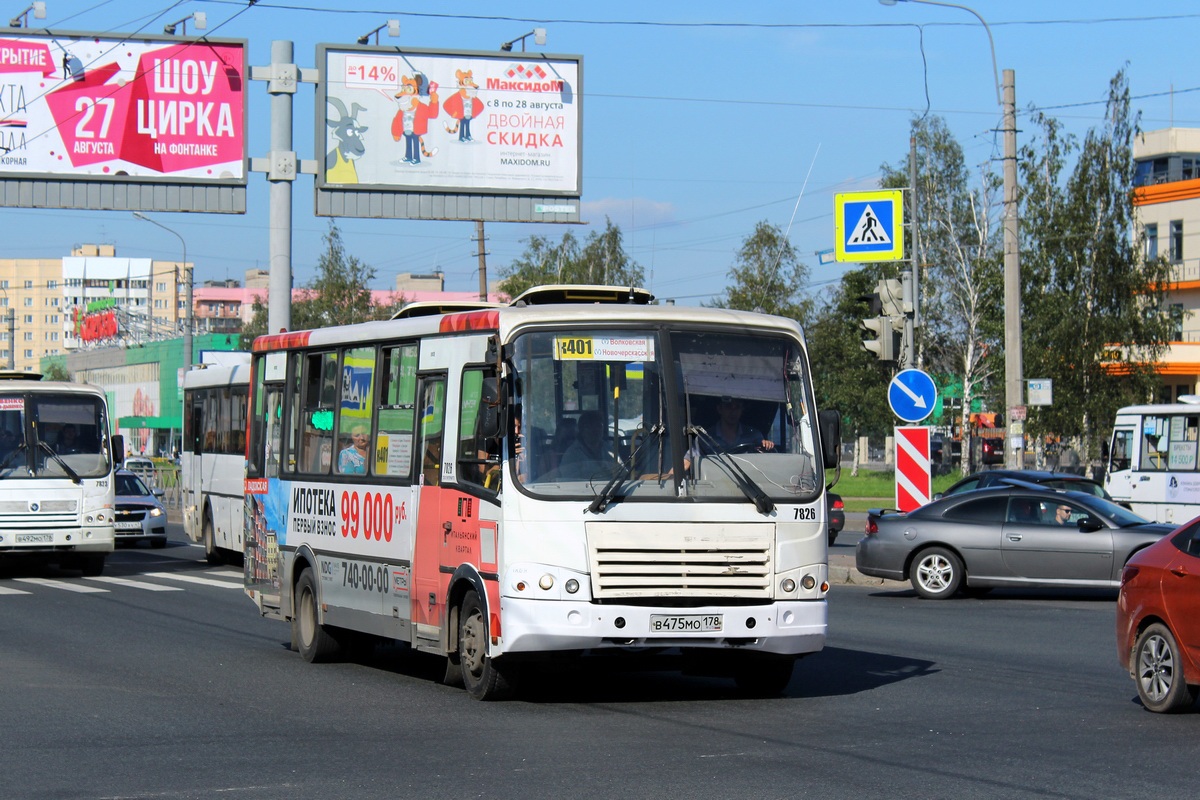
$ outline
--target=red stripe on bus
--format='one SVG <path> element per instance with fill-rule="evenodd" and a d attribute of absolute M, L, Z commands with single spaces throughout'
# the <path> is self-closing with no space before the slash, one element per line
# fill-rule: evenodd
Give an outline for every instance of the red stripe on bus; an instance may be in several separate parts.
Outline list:
<path fill-rule="evenodd" d="M 307 346 L 311 331 L 300 331 L 261 336 L 255 339 L 252 346 L 253 352 L 261 352 Z"/>
<path fill-rule="evenodd" d="M 440 321 L 439 332 L 443 333 L 482 330 L 494 330 L 498 328 L 499 314 L 498 310 L 482 310 L 476 311 L 444 315 Z"/>

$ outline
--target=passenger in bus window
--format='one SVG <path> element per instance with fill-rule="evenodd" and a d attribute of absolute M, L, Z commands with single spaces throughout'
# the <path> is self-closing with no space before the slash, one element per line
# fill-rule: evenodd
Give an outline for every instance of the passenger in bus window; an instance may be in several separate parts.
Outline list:
<path fill-rule="evenodd" d="M 368 436 L 365 424 L 356 422 L 351 429 L 351 444 L 347 447 L 340 451 L 338 459 L 338 472 L 345 474 L 364 474 L 366 470 L 366 459 L 368 451 Z"/>
<path fill-rule="evenodd" d="M 615 456 L 610 443 L 606 438 L 599 411 L 585 411 L 578 417 L 577 438 L 565 451 L 560 462 L 560 474 L 567 478 L 588 479 L 610 472 L 615 466 Z"/>

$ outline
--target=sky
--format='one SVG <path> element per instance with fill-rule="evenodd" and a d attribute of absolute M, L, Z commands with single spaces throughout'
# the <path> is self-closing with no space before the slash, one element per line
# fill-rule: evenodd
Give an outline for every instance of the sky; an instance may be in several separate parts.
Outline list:
<path fill-rule="evenodd" d="M 558 241 L 568 230 L 581 239 L 610 220 L 621 228 L 627 253 L 644 268 L 646 289 L 682 305 L 707 304 L 724 292 L 738 249 L 760 221 L 780 227 L 810 270 L 809 293 L 825 292 L 851 264 L 820 264 L 816 253 L 834 248 L 834 195 L 877 187 L 881 164 L 903 164 L 912 120 L 926 113 L 940 115 L 963 146 L 968 164 L 1000 170 L 1000 114 L 994 69 L 1015 72 L 1019 146 L 1029 140 L 1031 107 L 1048 113 L 1079 137 L 1101 122 L 1109 80 L 1125 66 L 1142 130 L 1200 126 L 1200 79 L 1194 50 L 1200 37 L 1200 7 L 1192 0 L 1158 0 L 1137 4 L 1107 0 L 975 0 L 967 10 L 908 1 L 886 7 L 876 0 L 717 3 L 704 0 L 499 3 L 408 0 L 401 11 L 359 0 L 157 2 L 153 0 L 47 0 L 46 20 L 27 19 L 36 30 L 152 34 L 198 10 L 207 14 L 208 36 L 247 40 L 250 66 L 269 65 L 272 41 L 291 41 L 298 66 L 315 68 L 317 44 L 348 45 L 393 17 L 402 23 L 399 39 L 380 33 L 380 44 L 429 49 L 497 51 L 502 43 L 544 26 L 547 54 L 582 55 L 583 138 L 581 224 L 487 223 L 487 277 L 496 280 L 536 234 Z M 311 282 L 330 222 L 336 222 L 347 251 L 376 271 L 375 289 L 393 289 L 397 274 L 443 272 L 450 291 L 475 291 L 480 285 L 473 223 L 316 217 L 312 175 L 301 175 L 293 185 L 292 271 L 297 288 Z M 58 259 L 80 244 L 113 244 L 118 256 L 179 260 L 179 239 L 123 211 L 3 209 L 5 235 L 0 257 Z M 151 216 L 183 237 L 198 286 L 209 280 L 243 279 L 245 269 L 269 267 L 268 186 L 265 175 L 250 172 L 246 215 L 159 213 Z M 324 158 L 315 151 L 315 86 L 304 83 L 295 95 L 293 146 L 301 159 Z M 269 99 L 264 81 L 249 82 L 249 156 L 265 157 L 269 149 Z M 10 14 L 20 13 L 25 0 L 14 0 Z"/>

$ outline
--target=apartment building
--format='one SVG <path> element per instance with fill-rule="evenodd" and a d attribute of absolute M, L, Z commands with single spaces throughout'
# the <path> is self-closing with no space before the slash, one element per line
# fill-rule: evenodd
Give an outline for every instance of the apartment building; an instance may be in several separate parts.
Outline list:
<path fill-rule="evenodd" d="M 1200 393 L 1200 129 L 1168 128 L 1139 134 L 1134 143 L 1136 169 L 1134 206 L 1137 221 L 1144 236 L 1146 258 L 1166 257 L 1172 265 L 1174 275 L 1166 301 L 1176 326 L 1169 349 L 1162 357 L 1159 370 L 1164 382 L 1159 401 L 1173 402 L 1182 395 Z"/>

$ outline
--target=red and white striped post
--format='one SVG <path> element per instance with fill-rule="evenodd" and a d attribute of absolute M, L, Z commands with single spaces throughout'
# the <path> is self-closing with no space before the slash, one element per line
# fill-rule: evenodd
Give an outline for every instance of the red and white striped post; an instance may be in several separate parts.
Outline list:
<path fill-rule="evenodd" d="M 930 447 L 930 428 L 926 426 L 904 426 L 895 428 L 895 502 L 897 510 L 909 512 L 931 501 L 932 490 Z"/>

